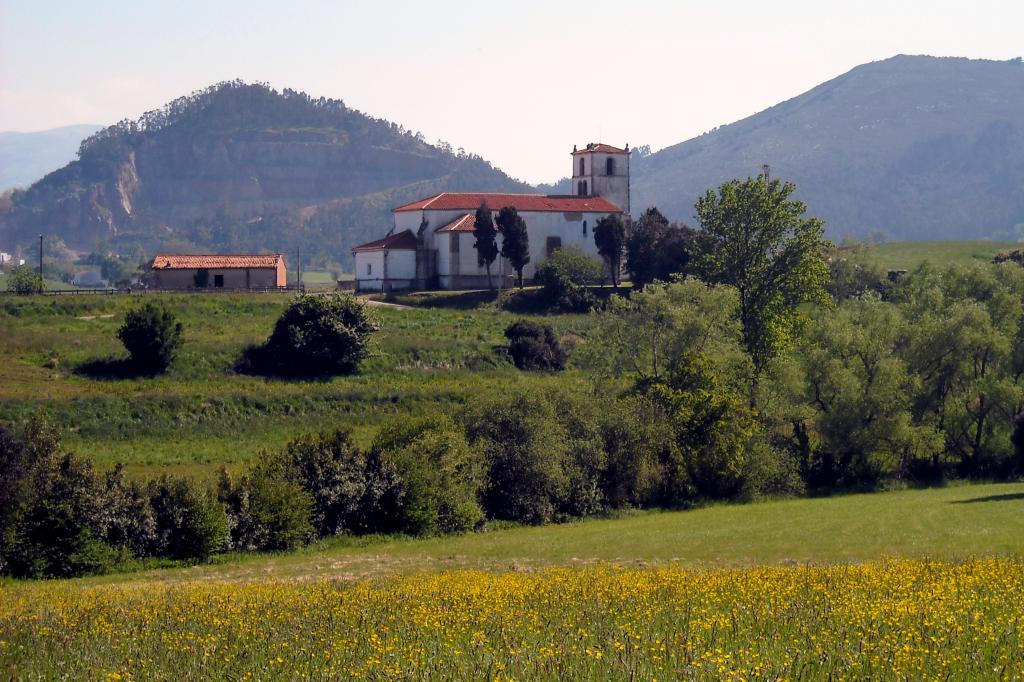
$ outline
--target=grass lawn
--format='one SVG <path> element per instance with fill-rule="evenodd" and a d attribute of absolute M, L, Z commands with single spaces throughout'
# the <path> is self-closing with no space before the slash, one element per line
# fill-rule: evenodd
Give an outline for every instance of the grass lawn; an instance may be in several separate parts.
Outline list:
<path fill-rule="evenodd" d="M 342 538 L 287 555 L 224 555 L 218 564 L 85 579 L 89 582 L 157 581 L 207 578 L 245 580 L 268 578 L 366 578 L 384 575 L 468 569 L 507 571 L 534 570 L 550 566 L 582 566 L 606 561 L 625 566 L 696 566 L 712 568 L 812 563 L 865 562 L 891 558 L 927 558 L 956 560 L 993 555 L 1024 556 L 1024 483 L 955 485 L 941 488 L 763 502 L 743 505 L 719 505 L 682 512 L 644 512 L 607 520 L 593 520 L 538 527 L 520 527 L 432 539 Z"/>
<path fill-rule="evenodd" d="M 937 265 L 967 265 L 991 262 L 992 257 L 1001 252 L 1022 248 L 1022 243 L 984 240 L 962 240 L 958 241 L 925 241 L 885 243 L 872 247 L 865 256 L 887 270 L 904 269 L 908 270 L 927 260 Z"/>

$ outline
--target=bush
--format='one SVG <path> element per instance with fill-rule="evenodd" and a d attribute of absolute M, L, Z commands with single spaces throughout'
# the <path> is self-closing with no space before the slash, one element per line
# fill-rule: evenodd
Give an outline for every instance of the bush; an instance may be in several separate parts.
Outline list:
<path fill-rule="evenodd" d="M 567 311 L 586 312 L 594 306 L 596 299 L 586 288 L 587 284 L 598 281 L 602 278 L 603 270 L 601 262 L 583 253 L 580 249 L 573 247 L 565 247 L 557 250 L 538 267 L 535 278 L 542 286 L 541 294 L 549 308 Z"/>
<path fill-rule="evenodd" d="M 14 293 L 21 295 L 26 295 L 40 293 L 44 290 L 44 284 L 43 279 L 37 271 L 27 264 L 23 264 L 9 269 L 7 272 L 6 285 L 8 291 Z"/>
<path fill-rule="evenodd" d="M 673 448 L 673 435 L 664 414 L 649 400 L 641 395 L 631 395 L 612 401 L 601 411 L 600 427 L 608 464 L 602 474 L 601 487 L 608 504 L 611 508 L 656 506 L 667 503 L 664 487 L 666 461 L 670 461 Z"/>
<path fill-rule="evenodd" d="M 156 541 L 156 522 L 145 485 L 125 477 L 123 465 L 119 465 L 106 476 L 104 498 L 106 502 L 105 516 L 107 521 L 106 542 L 114 547 L 125 550 L 138 557 L 147 556 L 153 552 Z"/>
<path fill-rule="evenodd" d="M 127 312 L 125 321 L 116 334 L 130 354 L 132 364 L 140 371 L 152 373 L 161 373 L 167 370 L 183 342 L 182 325 L 166 308 L 148 301 L 141 308 Z"/>
<path fill-rule="evenodd" d="M 666 498 L 668 503 L 675 506 L 687 504 L 696 499 L 723 499 L 737 497 L 743 489 L 746 479 L 747 447 L 757 432 L 757 425 L 741 397 L 735 392 L 722 385 L 711 362 L 700 354 L 689 353 L 677 360 L 671 374 L 663 380 L 644 384 L 639 388 L 662 410 L 673 433 L 674 445 L 666 471 Z"/>
<path fill-rule="evenodd" d="M 241 367 L 260 373 L 315 376 L 350 374 L 356 372 L 361 361 L 370 354 L 370 336 L 377 328 L 363 304 L 350 295 L 302 295 L 292 302 L 277 321 L 270 337 L 265 344 L 248 350 Z"/>
<path fill-rule="evenodd" d="M 588 413 L 583 404 L 575 404 L 567 397 L 548 394 L 520 394 L 479 402 L 470 406 L 464 416 L 469 444 L 481 448 L 487 464 L 488 474 L 483 494 L 484 507 L 489 517 L 534 524 L 545 523 L 575 514 L 592 513 L 600 506 L 598 476 L 603 463 L 597 433 L 589 419 L 580 416 Z"/>
<path fill-rule="evenodd" d="M 277 463 L 286 478 L 300 486 L 313 497 L 313 525 L 320 537 L 348 532 L 359 533 L 394 531 L 400 525 L 397 515 L 399 488 L 398 474 L 393 464 L 374 452 L 363 452 L 352 442 L 350 430 L 342 429 L 331 434 L 303 435 L 289 443 L 285 451 L 277 455 Z"/>
<path fill-rule="evenodd" d="M 150 503 L 154 513 L 156 538 L 153 554 L 178 559 L 204 559 L 225 548 L 228 537 L 228 521 L 224 506 L 208 491 L 201 488 L 189 479 L 164 477 L 150 483 L 149 490 Z"/>
<path fill-rule="evenodd" d="M 568 360 L 568 354 L 563 348 L 551 327 L 524 320 L 520 320 L 510 325 L 505 331 L 505 335 L 510 341 L 508 352 L 516 367 L 521 370 L 554 371 L 564 370 Z"/>
<path fill-rule="evenodd" d="M 107 569 L 119 559 L 119 552 L 104 542 L 106 502 L 102 483 L 89 461 L 63 452 L 56 432 L 40 419 L 33 419 L 26 429 L 23 442 L 6 433 L 0 433 L 0 497 L 4 504 L 0 517 L 4 525 L 0 530 L 0 570 L 16 577 L 68 577 Z"/>
<path fill-rule="evenodd" d="M 446 417 L 436 415 L 426 418 L 397 421 L 386 426 L 378 433 L 373 449 L 380 457 L 393 463 L 399 478 L 398 515 L 401 530 L 412 534 L 425 535 L 463 532 L 474 529 L 484 518 L 478 499 L 486 473 L 486 465 L 480 452 L 470 447 L 462 430 Z"/>
<path fill-rule="evenodd" d="M 313 539 L 315 531 L 311 521 L 314 503 L 312 496 L 297 483 L 287 479 L 279 467 L 260 464 L 254 468 L 235 485 L 225 470 L 221 472 L 218 498 L 227 510 L 230 541 L 229 548 L 239 550 L 289 550 L 305 545 Z"/>

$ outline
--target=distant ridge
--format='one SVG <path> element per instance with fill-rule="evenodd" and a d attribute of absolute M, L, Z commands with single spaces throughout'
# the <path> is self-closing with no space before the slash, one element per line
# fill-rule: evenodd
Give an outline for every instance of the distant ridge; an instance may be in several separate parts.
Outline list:
<path fill-rule="evenodd" d="M 15 187 L 26 187 L 54 169 L 64 165 L 74 159 L 81 141 L 101 128 L 99 124 L 76 124 L 40 131 L 30 132 L 0 131 L 0 192 Z"/>
<path fill-rule="evenodd" d="M 892 239 L 1024 238 L 1024 64 L 1020 60 L 996 61 L 904 55 L 862 65 L 805 93 L 742 120 L 633 162 L 633 207 L 656 205 L 672 218 L 692 221 L 693 203 L 702 192 L 728 178 L 758 174 L 766 162 L 774 176 L 795 181 L 811 212 L 826 219 L 831 237 L 860 236 L 879 231 Z"/>

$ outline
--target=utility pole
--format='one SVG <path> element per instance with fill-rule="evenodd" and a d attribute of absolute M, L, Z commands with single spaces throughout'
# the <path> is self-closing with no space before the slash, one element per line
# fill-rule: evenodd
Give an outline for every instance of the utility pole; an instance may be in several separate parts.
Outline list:
<path fill-rule="evenodd" d="M 39 236 L 39 286 L 41 291 L 43 285 L 43 236 L 41 233 Z"/>
<path fill-rule="evenodd" d="M 297 250 L 296 270 L 297 286 L 301 291 L 302 284 L 301 261 L 301 247 L 297 245 L 296 252 Z"/>
<path fill-rule="evenodd" d="M 770 182 L 770 165 L 768 164 L 763 164 L 762 168 L 763 172 L 766 182 Z"/>

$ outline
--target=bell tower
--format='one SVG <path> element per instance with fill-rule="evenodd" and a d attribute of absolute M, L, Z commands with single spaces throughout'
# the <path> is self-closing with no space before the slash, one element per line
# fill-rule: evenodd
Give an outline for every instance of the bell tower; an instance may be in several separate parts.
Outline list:
<path fill-rule="evenodd" d="M 600 143 L 588 143 L 584 149 L 573 148 L 573 167 L 571 190 L 573 196 L 600 196 L 619 206 L 628 216 L 630 212 L 629 195 L 629 168 L 630 152 L 628 144 L 622 149 Z"/>

